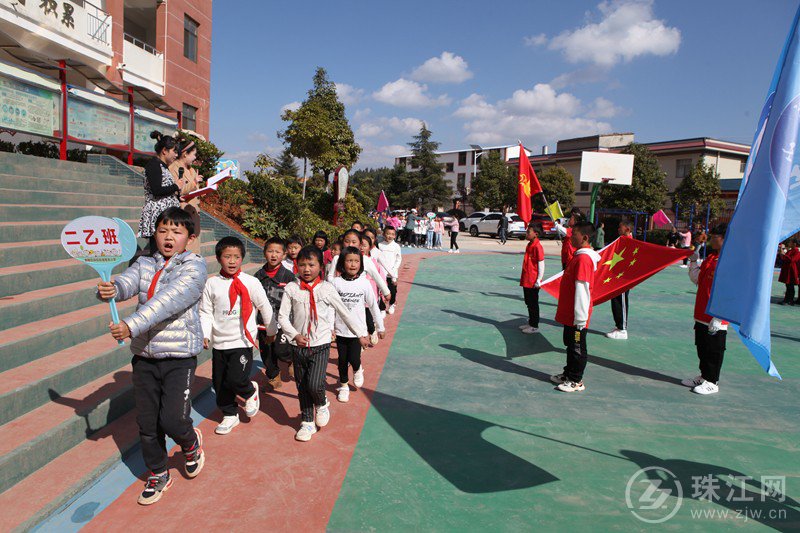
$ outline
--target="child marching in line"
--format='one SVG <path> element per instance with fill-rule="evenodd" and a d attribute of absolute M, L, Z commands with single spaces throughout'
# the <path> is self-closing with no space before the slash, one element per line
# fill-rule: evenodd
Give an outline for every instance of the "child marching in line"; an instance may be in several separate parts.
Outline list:
<path fill-rule="evenodd" d="M 695 327 L 695 342 L 699 362 L 700 374 L 694 378 L 681 380 L 683 385 L 691 388 L 692 392 L 704 395 L 713 394 L 719 391 L 719 377 L 726 347 L 726 340 L 728 323 L 705 313 L 710 298 L 714 275 L 727 228 L 727 224 L 720 224 L 711 230 L 708 242 L 712 250 L 698 267 L 699 255 L 697 251 L 689 258 L 689 277 L 697 286 L 697 291 L 694 311 Z"/>
<path fill-rule="evenodd" d="M 295 235 L 286 240 L 286 256 L 283 260 L 283 266 L 289 270 L 294 274 L 297 274 L 297 255 L 304 245 L 304 240 L 300 237 Z"/>
<path fill-rule="evenodd" d="M 594 225 L 588 222 L 578 222 L 572 226 L 571 245 L 575 251 L 566 268 L 561 279 L 556 321 L 563 325 L 563 341 L 566 347 L 567 358 L 563 373 L 551 376 L 551 381 L 557 385 L 557 389 L 563 392 L 584 391 L 583 376 L 588 357 L 586 339 L 592 308 L 591 285 L 600 255 L 592 249 L 591 240 L 594 234 Z"/>
<path fill-rule="evenodd" d="M 400 245 L 396 241 L 397 231 L 392 225 L 387 225 L 383 230 L 384 241 L 378 244 L 378 246 L 388 266 L 387 271 L 387 278 L 386 282 L 390 292 L 389 306 L 387 310 L 388 314 L 393 314 L 395 310 L 397 291 L 397 283 L 399 275 L 399 271 L 402 261 L 402 254 Z M 381 301 L 379 306 L 383 309 L 386 308 L 385 302 Z"/>
<path fill-rule="evenodd" d="M 366 328 L 356 321 L 343 303 L 334 286 L 322 279 L 323 260 L 321 251 L 317 247 L 310 246 L 302 249 L 298 255 L 298 279 L 286 286 L 277 320 L 290 341 L 302 421 L 301 426 L 295 437 L 299 441 L 309 441 L 318 428 L 326 426 L 330 419 L 329 403 L 325 395 L 325 379 L 334 324 L 329 321 L 329 311 L 332 307 L 351 331 L 355 332 L 362 347 L 369 345 Z"/>
<path fill-rule="evenodd" d="M 359 249 L 363 257 L 363 264 L 372 263 L 377 273 L 385 282 L 386 276 L 386 272 L 379 262 L 374 258 L 370 254 L 373 244 L 369 236 L 362 234 L 360 247 Z M 370 346 L 375 346 L 378 342 L 378 334 L 376 329 L 376 325 L 371 316 L 367 314 L 366 319 L 367 330 L 370 336 Z M 376 300 L 380 299 L 376 280 L 370 275 L 366 273 L 366 277 L 373 291 Z"/>
<path fill-rule="evenodd" d="M 197 364 L 197 355 L 203 350 L 203 339 L 198 308 L 206 277 L 206 264 L 203 258 L 186 250 L 186 246 L 196 238 L 191 215 L 176 206 L 161 212 L 156 221 L 154 238 L 157 251 L 151 256 L 140 256 L 135 263 L 111 282 L 98 283 L 98 297 L 103 300 L 123 301 L 138 295 L 139 300 L 135 313 L 116 324 L 109 324 L 112 336 L 118 341 L 131 337 L 133 375 L 132 379 L 142 453 L 150 474 L 137 502 L 142 505 L 155 504 L 173 484 L 167 465 L 168 457 L 165 436 L 171 437 L 181 448 L 184 455 L 186 476 L 195 478 L 203 468 L 205 457 L 202 447 L 202 433 L 192 426 L 190 393 Z"/>
<path fill-rule="evenodd" d="M 524 255 L 520 284 L 523 288 L 524 300 L 528 310 L 528 322 L 520 326 L 521 331 L 526 334 L 533 334 L 538 333 L 539 317 L 539 298 L 540 284 L 544 277 L 545 265 L 543 248 L 538 238 L 541 228 L 530 222 L 526 230 L 526 239 L 529 241 Z"/>
<path fill-rule="evenodd" d="M 781 305 L 795 305 L 795 288 L 800 282 L 800 251 L 797 246 L 797 240 L 793 238 L 786 241 L 786 250 L 782 249 L 779 258 L 781 266 L 779 278 L 779 282 L 784 283 L 786 287 L 785 295 Z M 800 296 L 796 301 L 800 304 Z"/>
<path fill-rule="evenodd" d="M 376 325 L 378 335 L 382 340 L 385 336 L 385 329 L 374 290 L 363 273 L 364 258 L 357 248 L 347 247 L 340 256 L 336 266 L 339 276 L 334 279 L 333 284 L 343 302 L 359 325 L 363 328 L 367 326 L 367 315 L 364 309 L 369 308 L 370 314 Z M 335 328 L 338 356 L 339 386 L 337 390 L 337 399 L 341 402 L 348 402 L 350 392 L 348 375 L 350 365 L 353 369 L 353 383 L 356 388 L 362 387 L 364 380 L 364 369 L 361 363 L 362 346 L 357 336 L 347 325 L 340 315 L 336 317 Z"/>
<path fill-rule="evenodd" d="M 372 261 L 364 261 L 364 270 L 375 282 L 382 295 L 386 298 L 390 297 L 390 292 L 384 278 L 380 276 Z M 342 237 L 342 244 L 343 248 L 350 246 L 360 249 L 361 243 L 361 232 L 353 229 L 345 231 Z M 326 278 L 331 283 L 337 274 L 335 266 L 338 261 L 338 256 L 334 256 L 333 261 L 327 265 Z"/>
<path fill-rule="evenodd" d="M 317 231 L 314 235 L 312 239 L 312 244 L 321 250 L 323 253 L 324 264 L 327 265 L 331 262 L 333 256 L 329 247 L 329 239 L 327 233 L 323 231 Z"/>
<path fill-rule="evenodd" d="M 258 333 L 255 309 L 267 324 L 266 343 L 273 342 L 277 327 L 269 301 L 262 285 L 255 277 L 240 271 L 246 252 L 244 243 L 236 237 L 225 237 L 216 244 L 215 253 L 221 268 L 218 276 L 211 277 L 206 282 L 200 309 L 200 315 L 204 337 L 204 348 L 212 347 L 212 381 L 216 396 L 216 402 L 223 415 L 222 421 L 215 429 L 215 433 L 222 435 L 230 433 L 239 423 L 237 396 L 245 399 L 245 413 L 250 419 L 258 413 L 260 406 L 257 382 L 250 380 L 254 347 Z"/>
<path fill-rule="evenodd" d="M 266 241 L 264 249 L 265 265 L 255 273 L 255 277 L 262 284 L 273 312 L 273 316 L 277 317 L 285 286 L 295 280 L 295 275 L 283 265 L 281 261 L 285 254 L 285 244 L 283 240 L 277 237 L 272 237 Z M 259 328 L 258 335 L 259 349 L 268 382 L 275 391 L 282 386 L 278 361 L 291 361 L 291 350 L 287 339 L 280 329 L 277 330 L 275 341 L 271 343 L 267 342 L 265 319 L 259 312 L 258 318 Z"/>

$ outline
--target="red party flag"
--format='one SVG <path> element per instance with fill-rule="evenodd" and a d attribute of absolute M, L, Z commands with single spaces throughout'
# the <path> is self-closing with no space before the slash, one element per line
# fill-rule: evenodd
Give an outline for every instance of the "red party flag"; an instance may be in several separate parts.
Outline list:
<path fill-rule="evenodd" d="M 524 220 L 526 224 L 530 221 L 532 216 L 531 199 L 532 195 L 543 192 L 541 186 L 529 160 L 522 144 L 520 142 L 519 147 L 518 193 L 517 204 L 517 214 Z"/>
<path fill-rule="evenodd" d="M 376 211 L 380 213 L 385 211 L 389 209 L 389 203 L 384 191 L 382 190 L 379 197 L 377 206 Z"/>
<path fill-rule="evenodd" d="M 591 285 L 592 301 L 593 305 L 599 305 L 629 290 L 658 272 L 692 254 L 692 249 L 677 249 L 640 241 L 628 236 L 622 236 L 598 252 L 601 257 Z M 559 298 L 562 271 L 542 283 L 541 287 L 555 298 Z"/>

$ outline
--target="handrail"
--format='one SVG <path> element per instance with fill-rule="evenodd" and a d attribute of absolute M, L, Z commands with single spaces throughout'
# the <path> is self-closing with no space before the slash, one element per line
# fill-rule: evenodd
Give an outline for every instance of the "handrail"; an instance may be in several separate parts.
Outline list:
<path fill-rule="evenodd" d="M 158 57 L 162 55 L 156 48 L 142 41 L 127 33 L 123 33 L 123 38 L 127 41 L 149 53 Z"/>

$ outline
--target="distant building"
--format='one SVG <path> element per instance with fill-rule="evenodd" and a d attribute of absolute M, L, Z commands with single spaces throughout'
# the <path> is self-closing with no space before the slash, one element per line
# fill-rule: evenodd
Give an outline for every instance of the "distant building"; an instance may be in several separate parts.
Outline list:
<path fill-rule="evenodd" d="M 209 132 L 212 0 L 19 0 L 0 2 L 0 125 L 5 140 L 10 133 L 33 135 L 78 145 L 91 145 L 118 152 L 146 152 L 152 150 L 152 142 L 144 139 L 146 129 L 174 130 L 178 125 L 207 137 Z M 62 93 L 66 86 L 68 106 L 63 104 Z"/>

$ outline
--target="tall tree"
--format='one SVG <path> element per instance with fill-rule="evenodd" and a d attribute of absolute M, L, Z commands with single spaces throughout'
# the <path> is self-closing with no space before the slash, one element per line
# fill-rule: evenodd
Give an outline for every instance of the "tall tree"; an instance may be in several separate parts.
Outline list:
<path fill-rule="evenodd" d="M 565 212 L 571 208 L 574 204 L 574 178 L 563 166 L 558 165 L 548 167 L 537 174 L 547 202 L 552 203 L 558 201 Z M 534 204 L 537 210 L 543 210 L 545 206 L 541 195 L 537 195 L 534 199 Z"/>
<path fill-rule="evenodd" d="M 291 153 L 288 147 L 282 151 L 275 165 L 275 173 L 280 176 L 295 178 L 298 177 L 299 170 L 294 157 Z"/>
<path fill-rule="evenodd" d="M 664 207 L 668 190 L 665 181 L 665 172 L 661 170 L 656 158 L 645 145 L 635 143 L 631 143 L 622 149 L 621 153 L 634 155 L 633 178 L 631 186 L 615 185 L 611 184 L 603 186 L 600 192 L 599 208 L 620 209 L 652 213 Z"/>
<path fill-rule="evenodd" d="M 318 66 L 313 79 L 313 87 L 309 91 L 306 99 L 297 110 L 285 110 L 281 119 L 289 124 L 286 129 L 277 135 L 287 143 L 290 154 L 298 158 L 307 158 L 315 171 L 325 176 L 341 164 L 350 169 L 358 158 L 361 148 L 355 141 L 353 132 L 345 115 L 345 107 L 338 99 L 334 83 L 328 79 L 325 69 Z"/>
<path fill-rule="evenodd" d="M 688 220 L 694 206 L 695 214 L 705 213 L 710 204 L 711 217 L 717 217 L 725 208 L 725 201 L 720 197 L 721 191 L 718 175 L 710 165 L 705 165 L 702 159 L 696 164 L 688 176 L 683 179 L 675 191 L 674 198 L 674 203 L 680 205 L 679 216 Z"/>
<path fill-rule="evenodd" d="M 439 143 L 431 140 L 432 133 L 423 122 L 419 134 L 413 137 L 414 141 L 408 144 L 411 149 L 414 170 L 404 173 L 405 185 L 400 184 L 401 193 L 398 198 L 399 204 L 408 207 L 414 206 L 433 209 L 448 204 L 452 196 L 452 190 L 444 178 L 445 170 L 439 162 L 435 152 L 439 147 Z"/>
<path fill-rule="evenodd" d="M 517 168 L 508 166 L 498 152 L 490 152 L 480 157 L 479 170 L 472 183 L 472 189 L 470 195 L 471 202 L 476 209 L 505 209 L 516 204 L 517 186 Z"/>

